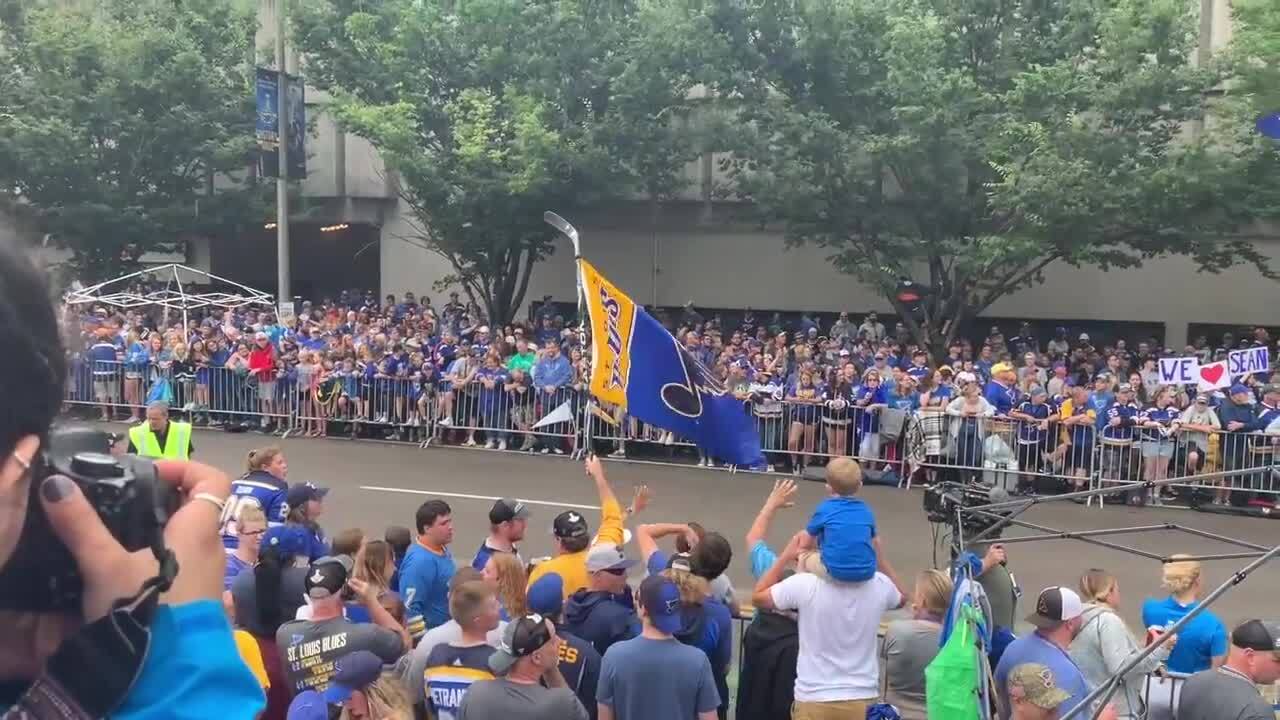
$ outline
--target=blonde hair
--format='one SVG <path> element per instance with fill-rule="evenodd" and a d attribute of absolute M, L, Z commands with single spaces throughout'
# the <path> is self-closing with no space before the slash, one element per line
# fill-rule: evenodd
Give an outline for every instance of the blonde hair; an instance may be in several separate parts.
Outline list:
<path fill-rule="evenodd" d="M 702 605 L 710 593 L 709 581 L 690 572 L 673 568 L 666 568 L 661 574 L 673 582 L 679 591 L 682 605 Z"/>
<path fill-rule="evenodd" d="M 414 716 L 412 703 L 408 692 L 399 678 L 393 674 L 384 673 L 373 683 L 361 689 L 367 700 L 370 720 L 413 720 Z M 354 720 L 349 709 L 344 708 L 340 716 L 341 720 Z"/>
<path fill-rule="evenodd" d="M 270 446 L 266 447 L 250 450 L 247 455 L 246 463 L 248 472 L 263 471 L 278 456 L 282 454 L 282 449 L 278 446 Z"/>
<path fill-rule="evenodd" d="M 839 496 L 851 496 L 859 492 L 863 485 L 861 468 L 857 461 L 847 457 L 838 457 L 832 459 L 826 466 L 825 477 L 827 485 Z"/>
<path fill-rule="evenodd" d="M 944 615 L 950 605 L 954 586 L 947 574 L 937 569 L 930 569 L 921 572 L 917 575 L 915 583 L 915 593 L 919 607 L 935 615 Z"/>
<path fill-rule="evenodd" d="M 1079 579 L 1079 587 L 1081 595 L 1085 602 L 1102 603 L 1112 591 L 1117 583 L 1116 578 L 1108 572 L 1101 569 L 1091 568 Z"/>
<path fill-rule="evenodd" d="M 480 616 L 488 599 L 495 596 L 494 590 L 486 583 L 482 581 L 474 581 L 461 584 L 450 593 L 448 597 L 450 616 L 462 626 L 472 622 Z"/>
<path fill-rule="evenodd" d="M 267 521 L 264 511 L 258 506 L 247 502 L 239 511 L 236 517 L 236 524 L 238 528 L 242 528 L 248 522 L 253 522 L 260 523 L 264 529 L 267 527 Z"/>
<path fill-rule="evenodd" d="M 1190 591 L 1201 576 L 1201 563 L 1193 560 L 1186 560 L 1191 556 L 1183 554 L 1177 554 L 1170 556 L 1173 561 L 1163 564 L 1161 586 L 1171 594 L 1178 595 L 1184 594 Z"/>
<path fill-rule="evenodd" d="M 496 552 L 490 555 L 489 562 L 493 563 L 497 578 L 496 594 L 509 617 L 516 618 L 526 615 L 527 607 L 526 594 L 527 574 L 520 560 L 512 553 Z"/>

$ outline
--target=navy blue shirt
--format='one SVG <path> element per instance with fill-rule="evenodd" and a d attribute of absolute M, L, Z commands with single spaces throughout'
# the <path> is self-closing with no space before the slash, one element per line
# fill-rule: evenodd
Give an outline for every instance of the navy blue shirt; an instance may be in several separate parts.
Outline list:
<path fill-rule="evenodd" d="M 1020 420 L 1018 426 L 1018 439 L 1020 443 L 1031 444 L 1040 442 L 1050 431 L 1040 429 L 1038 421 L 1047 419 L 1052 413 L 1052 407 L 1047 403 L 1036 404 L 1029 400 L 1025 400 L 1016 408 L 1018 413 L 1032 417 L 1036 421 Z"/>
<path fill-rule="evenodd" d="M 1141 411 L 1137 404 L 1132 402 L 1125 404 L 1115 401 L 1106 411 L 1103 416 L 1103 435 L 1104 439 L 1123 441 L 1132 441 L 1134 433 L 1134 427 Z M 1121 420 L 1120 425 L 1112 426 L 1111 421 L 1117 418 Z"/>

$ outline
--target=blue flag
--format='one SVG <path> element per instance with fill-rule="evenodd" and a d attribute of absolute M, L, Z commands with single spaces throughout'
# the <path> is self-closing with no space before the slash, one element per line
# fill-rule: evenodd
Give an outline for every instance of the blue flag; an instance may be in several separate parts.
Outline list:
<path fill-rule="evenodd" d="M 764 464 L 759 437 L 741 401 L 733 397 L 708 369 L 682 348 L 673 336 L 642 308 L 602 276 L 587 261 L 579 260 L 586 303 L 592 326 L 592 394 L 600 400 L 623 407 L 629 415 L 690 440 L 712 457 L 736 465 L 752 467 Z"/>

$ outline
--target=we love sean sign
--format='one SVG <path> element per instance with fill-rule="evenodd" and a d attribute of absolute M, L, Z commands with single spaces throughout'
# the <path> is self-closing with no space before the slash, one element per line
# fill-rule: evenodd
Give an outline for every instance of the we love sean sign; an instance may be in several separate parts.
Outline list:
<path fill-rule="evenodd" d="M 1199 390 L 1206 392 L 1226 388 L 1232 383 L 1233 379 L 1254 373 L 1267 372 L 1269 368 L 1269 357 L 1265 346 L 1232 351 L 1227 360 L 1201 365 L 1197 357 L 1163 358 L 1159 361 L 1159 371 L 1162 384 L 1190 385 L 1196 384 Z"/>

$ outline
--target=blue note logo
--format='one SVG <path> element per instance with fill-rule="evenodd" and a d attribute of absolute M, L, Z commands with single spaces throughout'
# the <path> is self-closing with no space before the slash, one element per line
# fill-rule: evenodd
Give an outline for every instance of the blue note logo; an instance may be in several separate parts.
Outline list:
<path fill-rule="evenodd" d="M 671 338 L 672 343 L 681 362 L 683 382 L 664 384 L 661 390 L 661 396 L 665 405 L 672 411 L 689 418 L 700 418 L 704 410 L 703 393 L 719 397 L 726 393 L 725 389 L 698 360 Z"/>

